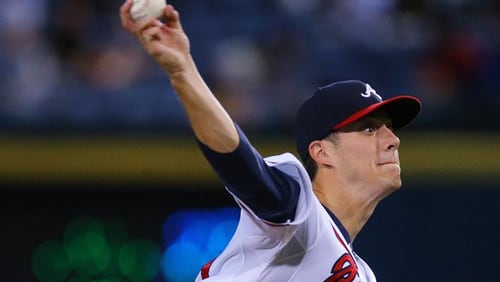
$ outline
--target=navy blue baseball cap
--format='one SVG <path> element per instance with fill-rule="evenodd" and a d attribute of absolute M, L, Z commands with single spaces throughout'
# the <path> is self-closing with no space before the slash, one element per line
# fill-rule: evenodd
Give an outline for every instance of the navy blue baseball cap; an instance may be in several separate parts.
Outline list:
<path fill-rule="evenodd" d="M 389 116 L 392 120 L 392 128 L 396 130 L 404 127 L 414 120 L 421 108 L 421 102 L 416 97 L 410 96 L 398 96 L 385 100 L 367 83 L 357 80 L 348 80 L 333 83 L 319 88 L 302 104 L 297 113 L 296 120 L 296 148 L 302 160 L 305 161 L 309 155 L 308 150 L 309 144 L 315 140 L 320 140 L 326 137 L 329 133 L 349 124 L 378 110 L 383 109 Z"/>

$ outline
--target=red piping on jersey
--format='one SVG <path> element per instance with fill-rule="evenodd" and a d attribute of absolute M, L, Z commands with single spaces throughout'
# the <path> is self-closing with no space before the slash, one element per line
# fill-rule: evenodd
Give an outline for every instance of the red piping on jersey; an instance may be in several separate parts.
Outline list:
<path fill-rule="evenodd" d="M 348 253 L 349 253 L 349 250 L 340 236 L 334 227 L 332 225 L 332 228 L 339 242 L 341 243 Z"/>
<path fill-rule="evenodd" d="M 355 260 L 353 255 L 351 255 L 351 253 L 348 248 L 347 246 L 342 239 L 336 230 L 335 227 L 332 226 L 332 228 L 337 238 L 346 250 L 349 255 L 350 256 L 351 256 L 355 265 L 356 269 L 358 269 L 356 260 Z"/>
<path fill-rule="evenodd" d="M 209 276 L 209 271 L 211 266 L 214 261 L 215 260 L 213 260 L 209 262 L 204 265 L 201 270 L 201 276 L 202 280 L 208 278 Z"/>

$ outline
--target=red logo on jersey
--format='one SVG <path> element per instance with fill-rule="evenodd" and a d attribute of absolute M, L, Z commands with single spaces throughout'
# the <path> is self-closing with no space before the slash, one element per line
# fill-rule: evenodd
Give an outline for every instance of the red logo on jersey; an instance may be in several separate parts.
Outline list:
<path fill-rule="evenodd" d="M 358 270 L 353 258 L 347 253 L 346 253 L 337 260 L 333 266 L 331 271 L 332 275 L 323 282 L 352 282 L 358 274 Z"/>

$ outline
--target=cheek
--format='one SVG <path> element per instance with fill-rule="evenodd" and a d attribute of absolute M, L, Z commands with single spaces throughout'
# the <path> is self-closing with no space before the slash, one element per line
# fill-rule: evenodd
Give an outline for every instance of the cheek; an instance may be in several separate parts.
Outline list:
<path fill-rule="evenodd" d="M 369 174 L 373 174 L 374 169 L 376 165 L 372 158 L 368 157 L 368 153 L 363 150 L 357 150 L 347 151 L 346 149 L 345 154 L 341 155 L 339 161 L 339 165 L 342 169 L 346 175 L 347 175 L 351 178 L 370 178 Z"/>
<path fill-rule="evenodd" d="M 368 175 L 373 175 L 376 169 L 377 159 L 377 148 L 375 143 L 365 142 L 362 143 L 357 140 L 349 140 L 343 143 L 341 147 L 337 148 L 336 153 L 338 157 L 337 162 L 337 167 L 341 167 L 345 174 L 354 177 L 363 177 L 361 178 L 371 177 Z"/>
<path fill-rule="evenodd" d="M 361 167 L 368 167 L 372 168 L 376 165 L 378 157 L 377 156 L 377 150 L 375 146 L 371 146 L 370 144 L 365 144 L 363 145 L 362 145 L 350 148 L 348 157 L 350 157 L 352 163 L 354 163 Z"/>

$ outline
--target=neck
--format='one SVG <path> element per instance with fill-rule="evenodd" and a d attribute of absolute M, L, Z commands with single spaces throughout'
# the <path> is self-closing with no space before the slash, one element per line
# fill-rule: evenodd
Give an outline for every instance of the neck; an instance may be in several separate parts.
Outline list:
<path fill-rule="evenodd" d="M 313 189 L 320 202 L 325 206 L 337 217 L 349 234 L 351 241 L 353 241 L 364 226 L 374 211 L 377 205 L 380 200 L 378 199 L 362 193 L 356 193 L 356 191 L 363 191 L 354 187 L 345 186 L 339 183 L 333 184 L 328 183 L 327 187 L 320 181 L 313 181 Z"/>

